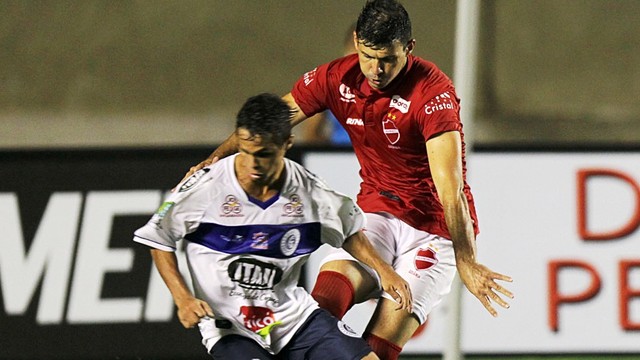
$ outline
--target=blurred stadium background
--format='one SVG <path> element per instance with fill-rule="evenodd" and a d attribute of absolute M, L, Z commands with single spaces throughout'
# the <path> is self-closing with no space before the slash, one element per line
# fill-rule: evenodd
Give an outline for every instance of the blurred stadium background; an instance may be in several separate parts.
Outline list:
<path fill-rule="evenodd" d="M 267 1 L 171 0 L 137 1 L 1 0 L 0 11 L 0 194 L 14 192 L 20 195 L 22 221 L 26 246 L 33 242 L 50 193 L 60 190 L 168 189 L 190 165 L 203 157 L 231 132 L 235 113 L 246 97 L 265 91 L 286 94 L 296 79 L 311 68 L 341 55 L 344 32 L 355 19 L 365 0 Z M 477 87 L 473 123 L 473 143 L 478 150 L 555 151 L 613 151 L 638 152 L 640 144 L 640 0 L 481 0 Z M 172 351 L 183 341 L 196 348 L 193 354 L 201 354 L 197 333 L 173 337 L 179 325 L 175 319 L 158 327 L 139 324 L 93 327 L 89 324 L 35 325 L 37 297 L 46 291 L 39 288 L 20 317 L 8 310 L 7 268 L 0 263 L 0 306 L 0 359 L 71 359 L 87 352 L 56 354 L 55 345 L 96 348 L 94 359 L 151 359 L 139 345 L 118 339 L 115 347 L 100 334 L 126 334 L 132 342 L 143 341 L 159 330 L 168 332 L 157 340 L 157 351 Z M 411 15 L 417 47 L 414 53 L 438 64 L 447 73 L 453 76 L 456 1 L 402 0 Z M 556 354 L 467 354 L 471 359 L 640 359 L 626 350 L 621 352 Z M 149 275 L 149 258 L 137 248 L 135 270 L 144 274 L 130 279 L 112 273 L 105 283 L 104 296 L 131 295 L 117 285 L 137 286 L 136 280 Z M 130 246 L 129 231 L 149 216 L 140 216 L 116 224 L 124 230 L 111 236 L 117 247 Z M 128 180 L 101 173 L 98 164 L 110 164 L 108 157 L 126 158 L 114 174 L 130 174 Z M 150 181 L 135 171 L 155 161 L 163 171 L 145 169 L 162 180 Z M 329 150 L 321 146 L 306 146 L 302 128 L 297 129 L 299 152 Z M 439 355 L 410 355 L 403 359 L 436 359 Z M 85 180 L 65 183 L 65 174 L 72 173 Z M 43 177 L 57 171 L 53 185 L 46 184 Z M 56 344 L 57 337 L 79 339 L 75 342 Z M 51 349 L 34 350 L 38 338 Z M 64 170 L 55 170 L 58 160 Z"/>
<path fill-rule="evenodd" d="M 0 137 L 0 148 L 190 145 L 215 143 L 229 132 L 235 111 L 246 97 L 261 91 L 287 93 L 295 80 L 306 71 L 341 54 L 343 34 L 356 17 L 363 1 L 191 1 L 35 1 L 5 0 L 0 3 L 0 115 L 3 127 Z M 545 0 L 529 1 L 489 0 L 481 2 L 482 11 L 477 99 L 476 144 L 635 144 L 638 138 L 640 79 L 640 3 L 634 0 Z M 417 42 L 416 54 L 436 62 L 446 73 L 452 74 L 456 1 L 406 0 Z M 219 131 L 211 131 L 212 122 Z"/>

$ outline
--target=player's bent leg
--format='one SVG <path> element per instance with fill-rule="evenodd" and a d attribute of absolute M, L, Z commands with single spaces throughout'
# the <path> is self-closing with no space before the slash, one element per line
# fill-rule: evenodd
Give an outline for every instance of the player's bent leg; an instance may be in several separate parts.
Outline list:
<path fill-rule="evenodd" d="M 365 331 L 364 337 L 377 355 L 383 360 L 396 360 L 404 346 L 411 338 L 420 324 L 419 320 L 415 314 L 410 314 L 404 311 L 396 311 L 397 304 L 391 300 L 385 298 L 381 298 L 373 315 Z"/>
<path fill-rule="evenodd" d="M 366 270 L 354 261 L 346 260 L 334 260 L 323 264 L 311 294 L 321 307 L 327 310 L 337 318 L 341 319 L 348 310 L 355 304 L 367 300 L 371 293 L 375 291 L 378 287 L 377 280 L 370 275 Z"/>

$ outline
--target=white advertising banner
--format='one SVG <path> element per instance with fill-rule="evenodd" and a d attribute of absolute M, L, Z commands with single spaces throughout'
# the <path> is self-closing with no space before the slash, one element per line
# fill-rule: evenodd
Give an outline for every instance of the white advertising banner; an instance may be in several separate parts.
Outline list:
<path fill-rule="evenodd" d="M 499 308 L 499 317 L 493 319 L 473 296 L 463 290 L 462 321 L 462 351 L 475 353 L 640 353 L 640 231 L 640 154 L 616 152 L 608 153 L 475 153 L 470 160 L 469 181 L 475 198 L 481 232 L 477 239 L 479 260 L 493 270 L 513 276 L 514 282 L 505 285 L 515 293 L 510 309 Z M 342 153 L 307 153 L 303 160 L 305 166 L 325 179 L 329 185 L 349 195 L 356 196 L 360 180 L 357 174 L 359 167 L 354 155 Z M 432 312 L 426 327 L 405 346 L 406 353 L 441 353 L 445 340 L 447 303 Z M 344 319 L 358 331 L 362 331 L 375 305 L 367 303 L 354 308 Z M 320 255 L 314 255 L 308 267 L 307 281 L 313 285 Z"/>

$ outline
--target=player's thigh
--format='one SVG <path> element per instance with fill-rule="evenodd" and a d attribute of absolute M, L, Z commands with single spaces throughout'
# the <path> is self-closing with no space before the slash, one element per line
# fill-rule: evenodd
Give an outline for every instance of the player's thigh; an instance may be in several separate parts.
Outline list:
<path fill-rule="evenodd" d="M 409 283 L 413 298 L 413 311 L 420 324 L 425 322 L 429 313 L 435 308 L 450 291 L 452 282 L 456 271 L 454 250 L 451 241 L 437 236 L 430 235 L 416 246 L 406 250 L 397 257 L 394 266 L 395 271 Z M 391 297 L 386 293 L 382 296 L 392 301 Z"/>
<path fill-rule="evenodd" d="M 221 338 L 211 349 L 210 354 L 215 360 L 241 359 L 264 360 L 276 360 L 277 358 L 268 352 L 253 340 L 243 336 L 237 335 L 228 335 Z"/>
<path fill-rule="evenodd" d="M 364 358 L 372 352 L 371 348 L 362 338 L 345 323 L 330 315 L 326 310 L 318 309 L 312 315 L 298 331 L 290 342 L 279 355 L 280 358 L 291 360 L 358 360 Z"/>

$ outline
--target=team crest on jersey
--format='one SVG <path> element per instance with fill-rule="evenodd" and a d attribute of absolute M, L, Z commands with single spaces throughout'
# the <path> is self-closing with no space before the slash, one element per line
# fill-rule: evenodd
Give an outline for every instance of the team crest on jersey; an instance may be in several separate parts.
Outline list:
<path fill-rule="evenodd" d="M 434 266 L 438 263 L 437 255 L 435 251 L 431 248 L 425 248 L 427 249 L 420 248 L 415 257 L 415 268 L 418 270 L 426 270 Z"/>
<path fill-rule="evenodd" d="M 220 211 L 221 209 L 221 217 L 241 217 L 245 215 L 241 213 L 243 208 L 242 205 L 235 196 L 230 194 L 225 197 L 225 202 L 221 206 Z"/>
<path fill-rule="evenodd" d="M 340 95 L 340 99 L 341 101 L 355 103 L 355 95 L 352 93 L 350 88 L 344 84 L 341 84 L 339 88 Z"/>
<path fill-rule="evenodd" d="M 280 243 L 280 247 L 281 251 L 285 256 L 289 256 L 293 255 L 299 244 L 301 236 L 300 232 L 297 228 L 292 228 L 285 233 L 282 237 Z"/>
<path fill-rule="evenodd" d="M 304 210 L 304 206 L 298 194 L 293 194 L 290 199 L 290 201 L 283 206 L 283 216 L 292 217 L 302 217 Z"/>
<path fill-rule="evenodd" d="M 400 138 L 400 132 L 397 127 L 394 121 L 396 120 L 396 115 L 392 114 L 393 113 L 388 113 L 386 119 L 382 121 L 383 130 L 384 134 L 388 140 L 392 145 L 396 144 Z"/>
<path fill-rule="evenodd" d="M 391 100 L 390 103 L 389 107 L 392 108 L 398 109 L 401 113 L 406 114 L 408 113 L 411 102 L 406 100 L 402 98 L 398 95 L 394 95 Z"/>
<path fill-rule="evenodd" d="M 189 190 L 195 186 L 204 175 L 210 171 L 210 169 L 208 168 L 204 168 L 197 171 L 182 184 L 178 191 L 179 192 L 184 192 Z"/>

